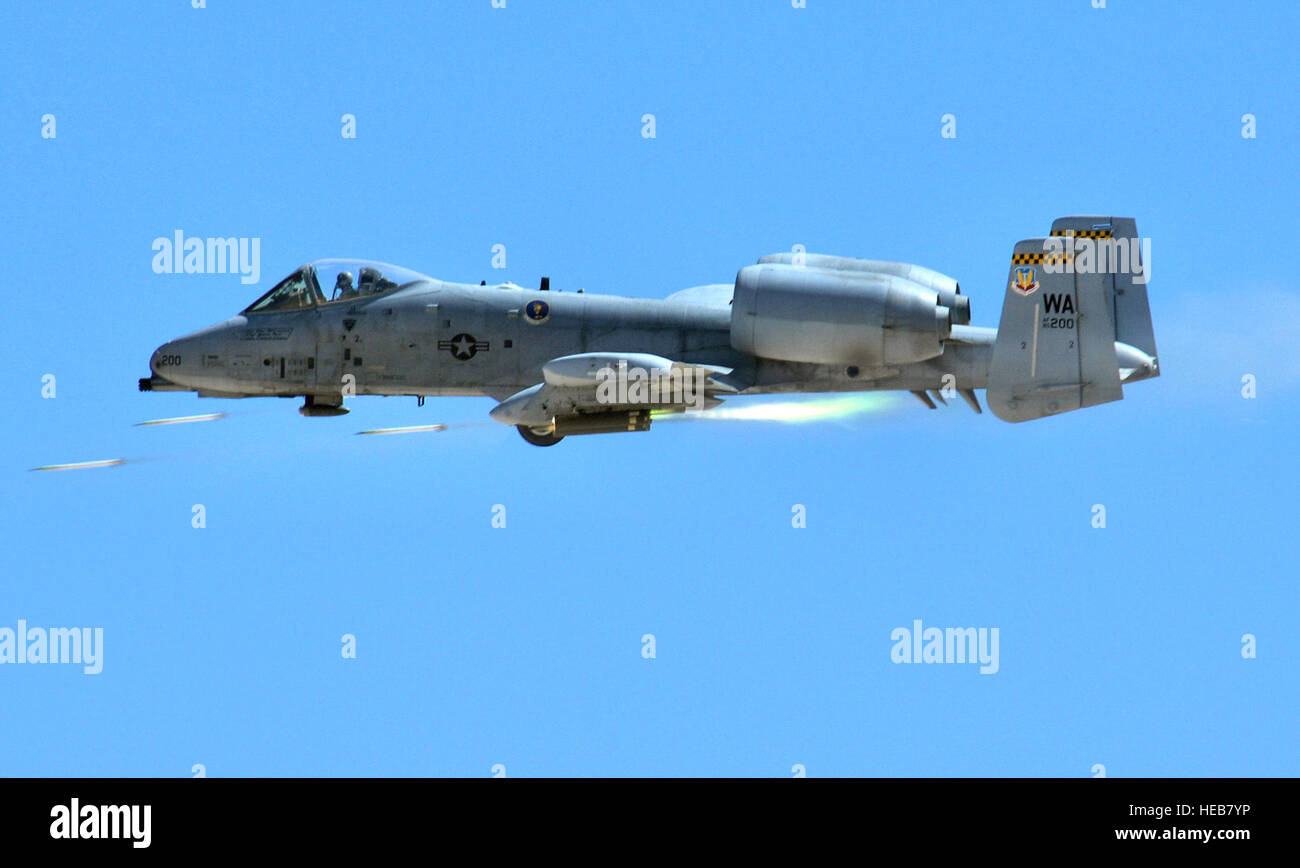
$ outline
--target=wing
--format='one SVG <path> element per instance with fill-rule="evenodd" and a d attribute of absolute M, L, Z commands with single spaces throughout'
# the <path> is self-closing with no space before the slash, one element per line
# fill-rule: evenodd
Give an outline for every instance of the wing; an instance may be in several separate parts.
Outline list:
<path fill-rule="evenodd" d="M 590 424 L 621 424 L 633 415 L 643 419 L 648 427 L 649 412 L 679 412 L 709 409 L 721 403 L 720 394 L 732 394 L 739 390 L 737 383 L 729 379 L 731 368 L 676 362 L 654 354 L 597 352 L 565 356 L 547 362 L 543 367 L 544 381 L 504 400 L 491 411 L 492 419 L 505 424 L 544 429 L 556 426 L 558 421 L 573 423 L 585 416 Z"/>
<path fill-rule="evenodd" d="M 665 300 L 725 309 L 731 304 L 735 288 L 733 283 L 697 286 L 675 292 L 668 296 Z"/>

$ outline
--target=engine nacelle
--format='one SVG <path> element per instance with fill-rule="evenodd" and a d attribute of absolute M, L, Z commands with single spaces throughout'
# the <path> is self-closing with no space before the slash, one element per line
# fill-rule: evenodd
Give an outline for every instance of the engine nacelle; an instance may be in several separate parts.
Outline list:
<path fill-rule="evenodd" d="M 742 268 L 737 276 L 731 314 L 731 344 L 735 349 L 756 356 L 789 361 L 824 364 L 863 365 L 907 364 L 940 356 L 952 327 L 951 309 L 940 303 L 938 293 L 898 276 L 879 273 L 811 268 L 779 263 L 766 263 Z"/>
<path fill-rule="evenodd" d="M 778 263 L 801 265 L 812 268 L 825 268 L 845 271 L 875 273 L 897 276 L 936 292 L 941 304 L 951 309 L 953 324 L 965 325 L 970 323 L 970 302 L 968 297 L 961 295 L 957 280 L 934 270 L 907 263 L 842 257 L 822 254 L 810 254 L 781 253 L 764 256 L 758 260 L 759 264 Z"/>

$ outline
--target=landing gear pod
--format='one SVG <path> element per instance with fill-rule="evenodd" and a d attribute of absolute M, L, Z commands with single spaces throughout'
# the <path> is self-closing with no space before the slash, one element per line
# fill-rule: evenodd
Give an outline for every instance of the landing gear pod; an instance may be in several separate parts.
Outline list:
<path fill-rule="evenodd" d="M 299 409 L 299 413 L 305 417 L 331 417 L 345 415 L 350 411 L 341 404 L 317 403 L 315 396 L 307 395 L 304 403 Z"/>
<path fill-rule="evenodd" d="M 588 434 L 645 431 L 649 430 L 651 419 L 649 409 L 583 414 L 575 416 L 558 417 L 555 419 L 554 432 L 557 436 Z"/>
<path fill-rule="evenodd" d="M 590 413 L 556 417 L 550 429 L 523 425 L 516 426 L 523 438 L 532 445 L 543 446 L 553 445 L 566 436 L 625 432 L 648 431 L 651 423 L 650 409 L 637 409 L 636 410 Z"/>
<path fill-rule="evenodd" d="M 518 425 L 517 428 L 521 436 L 530 444 L 541 447 L 552 446 L 564 438 L 553 433 L 523 425 Z"/>

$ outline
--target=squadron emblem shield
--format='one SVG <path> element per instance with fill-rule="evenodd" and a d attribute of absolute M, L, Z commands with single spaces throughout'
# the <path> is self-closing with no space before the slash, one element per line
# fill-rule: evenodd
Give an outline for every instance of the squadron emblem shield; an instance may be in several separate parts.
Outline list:
<path fill-rule="evenodd" d="M 1039 288 L 1039 284 L 1036 280 L 1036 275 L 1034 267 L 1020 267 L 1015 270 L 1011 288 L 1016 292 L 1022 296 L 1027 296 L 1031 294 Z"/>
<path fill-rule="evenodd" d="M 540 325 L 544 323 L 549 319 L 550 313 L 549 303 L 541 300 L 531 300 L 525 306 L 524 311 L 527 322 L 532 325 Z"/>

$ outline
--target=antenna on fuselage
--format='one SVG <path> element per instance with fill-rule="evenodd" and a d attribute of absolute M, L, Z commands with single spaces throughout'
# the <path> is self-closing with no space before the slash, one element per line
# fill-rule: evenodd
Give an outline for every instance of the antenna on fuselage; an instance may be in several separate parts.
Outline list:
<path fill-rule="evenodd" d="M 542 276 L 540 284 L 540 291 L 549 291 L 550 287 L 550 278 L 547 276 Z"/>

